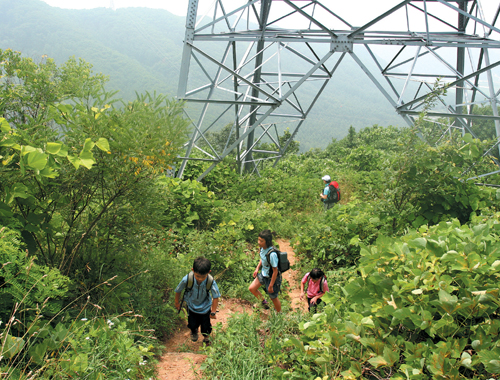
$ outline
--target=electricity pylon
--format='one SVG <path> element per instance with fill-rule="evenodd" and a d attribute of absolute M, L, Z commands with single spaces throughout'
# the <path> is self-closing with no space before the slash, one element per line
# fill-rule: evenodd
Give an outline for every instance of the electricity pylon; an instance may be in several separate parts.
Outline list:
<path fill-rule="evenodd" d="M 342 64 L 358 65 L 407 125 L 413 127 L 430 94 L 436 93 L 439 106 L 426 114 L 429 120 L 446 117 L 455 121 L 443 131 L 443 136 L 453 128 L 459 128 L 463 133 L 472 132 L 471 125 L 479 118 L 493 120 L 500 138 L 500 119 L 497 109 L 499 91 L 497 82 L 500 77 L 500 29 L 495 25 L 500 12 L 500 3 L 486 16 L 480 0 L 411 0 L 378 2 L 357 0 L 342 2 L 330 0 L 189 0 L 183 55 L 177 97 L 188 102 L 188 115 L 192 123 L 193 131 L 177 174 L 181 178 L 189 160 L 204 160 L 213 163 L 197 180 L 200 180 L 233 151 L 243 171 L 258 172 L 259 162 L 270 159 L 278 162 L 329 82 L 334 81 L 337 68 Z M 232 128 L 223 148 L 212 146 L 207 138 L 212 129 L 229 124 Z M 368 4 L 377 4 L 377 12 L 357 26 L 340 12 L 366 17 Z M 473 114 L 474 105 L 484 102 L 491 104 L 494 113 L 490 116 Z M 279 125 L 287 125 L 291 131 L 291 138 L 282 145 L 277 137 Z M 448 85 L 447 97 L 438 92 L 434 85 L 438 79 Z M 258 144 L 265 140 L 273 142 L 277 150 L 258 150 Z M 202 5 L 210 5 L 204 15 L 198 13 Z M 344 2 L 351 9 L 340 9 Z"/>

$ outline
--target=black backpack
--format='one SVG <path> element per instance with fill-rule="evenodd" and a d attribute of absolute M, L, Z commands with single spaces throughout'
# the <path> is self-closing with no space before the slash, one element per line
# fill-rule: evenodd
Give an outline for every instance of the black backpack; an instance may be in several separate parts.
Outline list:
<path fill-rule="evenodd" d="M 326 200 L 326 203 L 335 203 L 341 200 L 341 193 L 339 185 L 336 181 L 331 181 L 329 184 L 329 192 L 328 196 Z"/>
<path fill-rule="evenodd" d="M 286 252 L 282 252 L 273 247 L 267 252 L 266 257 L 266 259 L 270 266 L 270 256 L 271 252 L 275 252 L 277 253 L 278 261 L 278 265 L 277 267 L 279 272 L 281 273 L 285 272 L 290 269 L 290 263 L 288 259 L 287 254 Z"/>

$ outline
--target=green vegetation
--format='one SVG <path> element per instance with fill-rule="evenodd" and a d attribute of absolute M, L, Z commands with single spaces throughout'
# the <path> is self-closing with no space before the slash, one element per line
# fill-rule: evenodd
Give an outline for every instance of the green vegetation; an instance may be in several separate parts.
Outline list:
<path fill-rule="evenodd" d="M 4 379 L 54 378 L 119 379 L 153 379 L 162 339 L 173 332 L 180 320 L 173 306 L 173 289 L 200 254 L 213 261 L 212 271 L 224 296 L 253 300 L 248 288 L 257 259 L 256 238 L 258 231 L 269 228 L 292 243 L 299 261 L 295 268 L 303 273 L 318 265 L 326 272 L 331 289 L 317 315 L 293 313 L 285 296 L 282 313 L 262 321 L 257 315 L 234 315 L 224 330 L 217 325 L 204 367 L 204 379 L 276 379 L 387 378 L 403 379 L 460 378 L 489 379 L 499 376 L 500 192 L 490 187 L 478 187 L 466 179 L 478 170 L 493 169 L 491 160 L 482 158 L 485 142 L 456 134 L 435 148 L 423 143 L 413 130 L 375 125 L 357 132 L 352 127 L 344 140 L 333 140 L 326 149 L 288 155 L 275 166 L 263 166 L 260 177 L 241 177 L 233 157 L 229 157 L 199 183 L 193 180 L 208 167 L 204 161 L 189 166 L 184 181 L 164 176 L 173 165 L 189 132 L 179 103 L 155 93 L 138 94 L 134 101 L 122 102 L 104 88 L 106 78 L 93 72 L 88 62 L 71 59 L 59 67 L 49 58 L 38 64 L 9 50 L 0 50 L 0 253 L 0 370 Z M 325 214 L 318 200 L 324 173 L 339 181 L 343 199 Z M 419 129 L 432 136 L 423 124 Z"/>

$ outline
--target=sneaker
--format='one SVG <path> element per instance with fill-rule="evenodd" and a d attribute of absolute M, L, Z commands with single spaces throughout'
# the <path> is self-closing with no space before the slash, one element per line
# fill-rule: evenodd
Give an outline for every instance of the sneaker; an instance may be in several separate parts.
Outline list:
<path fill-rule="evenodd" d="M 191 336 L 191 340 L 194 342 L 198 341 L 198 333 L 192 333 Z"/>
<path fill-rule="evenodd" d="M 269 305 L 267 300 L 263 300 L 259 303 L 255 303 L 252 307 L 256 309 L 261 307 L 265 309 L 269 309 Z"/>
<path fill-rule="evenodd" d="M 203 340 L 203 344 L 204 342 L 207 346 L 208 345 L 210 344 L 210 340 L 208 336 L 205 336 Z"/>

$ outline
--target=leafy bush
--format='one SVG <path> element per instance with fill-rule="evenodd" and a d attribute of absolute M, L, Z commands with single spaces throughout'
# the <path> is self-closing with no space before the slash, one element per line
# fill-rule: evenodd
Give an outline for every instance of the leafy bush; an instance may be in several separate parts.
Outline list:
<path fill-rule="evenodd" d="M 375 149 L 369 146 L 363 146 L 350 150 L 350 151 L 346 159 L 348 163 L 350 168 L 356 171 L 364 171 L 362 172 L 373 171 L 379 169 L 384 165 L 387 155 L 384 151 Z"/>
<path fill-rule="evenodd" d="M 384 226 L 381 220 L 377 216 L 373 203 L 368 203 L 357 201 L 353 201 L 345 205 L 337 204 L 326 213 L 313 216 L 304 221 L 292 240 L 294 251 L 301 255 L 301 262 L 311 268 L 315 267 L 330 268 L 344 266 L 350 266 L 356 263 L 359 258 L 360 244 L 371 244 L 376 240 Z"/>
<path fill-rule="evenodd" d="M 131 281 L 130 291 L 128 295 L 128 304 L 144 317 L 144 323 L 148 328 L 153 329 L 156 337 L 161 338 L 170 335 L 176 326 L 177 312 L 174 307 L 174 290 L 181 278 L 191 270 L 194 258 L 192 255 L 176 253 L 175 248 L 176 242 L 169 238 L 159 246 L 144 248 L 134 264 L 139 271 L 138 276 Z"/>
<path fill-rule="evenodd" d="M 68 323 L 58 323 L 54 328 L 49 324 L 39 323 L 33 326 L 26 344 L 26 349 L 12 356 L 7 356 L 8 360 L 1 368 L 4 378 L 27 379 L 31 378 L 46 379 L 72 379 L 76 378 L 95 379 L 133 379 L 146 378 L 154 375 L 154 367 L 151 362 L 154 354 L 154 342 L 148 331 L 142 331 L 137 325 L 137 318 L 122 316 L 107 319 L 101 317 L 88 320 L 84 318 Z"/>
<path fill-rule="evenodd" d="M 379 237 L 375 245 L 362 248 L 359 265 L 347 278 L 330 287 L 330 293 L 323 298 L 328 304 L 323 313 L 314 316 L 312 322 L 302 325 L 301 341 L 290 340 L 285 344 L 293 350 L 291 363 L 293 367 L 286 375 L 292 378 L 300 378 L 307 373 L 308 378 L 313 374 L 352 379 L 369 376 L 394 379 L 419 378 L 488 378 L 500 374 L 498 337 L 500 326 L 498 316 L 500 305 L 498 282 L 500 278 L 500 213 L 493 218 L 482 220 L 476 219 L 472 226 L 462 225 L 456 220 L 431 227 L 425 226 L 400 238 Z M 299 356 L 308 367 L 297 365 Z"/>
<path fill-rule="evenodd" d="M 29 257 L 27 253 L 21 250 L 22 245 L 20 234 L 3 226 L 0 230 L 0 261 L 2 265 L 0 269 L 0 319 L 4 324 L 14 319 L 21 322 L 11 326 L 21 337 L 33 321 L 39 318 L 41 314 L 50 317 L 56 315 L 64 305 L 67 295 L 70 279 L 60 273 L 57 269 L 41 266 L 37 263 L 35 257 Z"/>
<path fill-rule="evenodd" d="M 162 222 L 163 227 L 179 229 L 185 232 L 192 228 L 203 229 L 212 229 L 221 221 L 222 207 L 222 202 L 216 199 L 215 194 L 200 183 L 194 180 L 183 180 L 176 178 L 162 177 L 157 181 L 163 190 L 163 198 L 158 202 L 164 205 L 164 214 Z"/>

